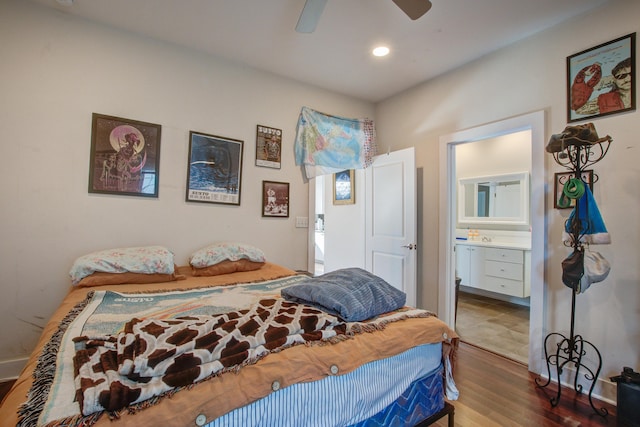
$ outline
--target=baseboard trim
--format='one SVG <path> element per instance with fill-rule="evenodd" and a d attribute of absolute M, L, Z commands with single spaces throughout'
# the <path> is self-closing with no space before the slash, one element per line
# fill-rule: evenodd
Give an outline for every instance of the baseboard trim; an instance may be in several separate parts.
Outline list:
<path fill-rule="evenodd" d="M 18 377 L 20 373 L 26 364 L 28 360 L 27 358 L 22 358 L 18 359 L 15 359 L 0 361 L 0 382 L 14 380 Z"/>
<path fill-rule="evenodd" d="M 616 406 L 617 402 L 617 386 L 615 383 L 599 377 L 596 381 L 591 397 L 595 399 Z M 566 373 L 563 373 L 561 382 L 562 386 L 573 390 L 575 374 L 575 368 L 571 367 L 564 367 Z M 588 396 L 591 384 L 587 380 L 577 382 L 582 383 L 583 387 L 582 396 Z M 549 376 L 545 373 L 540 375 L 540 377 L 546 380 Z M 557 385 L 557 379 L 554 375 L 551 382 Z M 582 372 L 579 376 L 583 376 Z"/>

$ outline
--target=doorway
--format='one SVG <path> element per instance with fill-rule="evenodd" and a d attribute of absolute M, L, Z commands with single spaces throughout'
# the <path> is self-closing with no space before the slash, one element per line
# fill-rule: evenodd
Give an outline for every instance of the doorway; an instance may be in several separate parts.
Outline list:
<path fill-rule="evenodd" d="M 374 273 L 407 294 L 407 304 L 415 305 L 417 292 L 416 283 L 416 259 L 417 245 L 415 148 L 411 147 L 377 156 L 368 168 L 354 170 L 354 203 L 334 203 L 335 175 L 322 175 L 309 180 L 309 212 L 315 215 L 322 211 L 316 205 L 324 204 L 323 226 L 324 230 L 324 271 L 329 272 L 348 267 L 359 267 Z M 316 255 L 316 227 L 308 227 L 309 242 L 307 262 L 308 270 L 313 271 Z M 318 183 L 319 179 L 324 182 L 324 190 Z"/>
<path fill-rule="evenodd" d="M 545 115 L 543 111 L 539 111 L 442 136 L 440 140 L 439 160 L 441 165 L 447 165 L 440 170 L 440 183 L 439 187 L 440 201 L 440 232 L 439 236 L 440 254 L 439 274 L 440 278 L 438 303 L 441 308 L 439 315 L 450 325 L 455 325 L 455 248 L 456 226 L 454 214 L 456 207 L 456 193 L 455 149 L 456 145 L 482 140 L 523 130 L 531 130 L 531 165 L 530 188 L 531 259 L 528 273 L 530 281 L 530 309 L 528 366 L 530 371 L 540 373 L 544 364 L 543 344 L 544 282 L 544 253 L 547 232 L 544 217 L 545 207 L 544 203 L 545 185 L 544 155 L 545 135 Z"/>
<path fill-rule="evenodd" d="M 455 321 L 455 329 L 462 341 L 504 356 L 524 364 L 528 364 L 529 328 L 529 280 L 524 274 L 529 261 L 530 235 L 528 208 L 530 204 L 529 178 L 531 169 L 531 130 L 521 130 L 500 136 L 455 145 L 455 174 L 460 194 L 452 222 L 456 228 L 456 275 L 457 297 Z M 472 241 L 467 239 L 469 229 L 473 229 Z M 513 256 L 510 262 L 500 261 L 509 256 Z"/>

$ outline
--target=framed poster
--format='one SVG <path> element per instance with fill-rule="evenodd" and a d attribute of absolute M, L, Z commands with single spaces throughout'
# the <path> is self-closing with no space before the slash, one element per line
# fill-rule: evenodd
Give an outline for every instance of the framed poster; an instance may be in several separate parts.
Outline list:
<path fill-rule="evenodd" d="M 632 110 L 636 110 L 635 87 L 635 32 L 567 57 L 567 74 L 568 122 L 573 122 Z"/>
<path fill-rule="evenodd" d="M 161 125 L 94 113 L 92 117 L 91 149 L 90 154 L 89 193 L 99 193 L 154 197 L 158 197 L 159 166 Z"/>
<path fill-rule="evenodd" d="M 262 192 L 262 217 L 289 217 L 289 183 L 268 181 L 263 181 Z"/>
<path fill-rule="evenodd" d="M 355 170 L 347 170 L 333 174 L 333 205 L 355 204 Z"/>
<path fill-rule="evenodd" d="M 567 209 L 575 207 L 575 199 L 571 199 L 563 196 L 564 185 L 568 182 L 568 180 L 575 177 L 574 172 L 565 172 L 563 173 L 555 173 L 554 178 L 554 192 L 555 196 L 554 201 L 554 208 L 559 209 Z M 594 177 L 594 170 L 586 170 L 582 172 L 582 181 L 586 184 L 588 184 L 591 191 L 593 191 Z"/>
<path fill-rule="evenodd" d="M 235 205 L 240 205 L 242 167 L 243 145 L 244 141 L 191 131 L 190 136 L 186 198 L 186 201 Z"/>
<path fill-rule="evenodd" d="M 257 125 L 256 142 L 256 166 L 268 167 L 277 169 L 281 169 L 281 160 L 282 130 L 261 125 Z"/>

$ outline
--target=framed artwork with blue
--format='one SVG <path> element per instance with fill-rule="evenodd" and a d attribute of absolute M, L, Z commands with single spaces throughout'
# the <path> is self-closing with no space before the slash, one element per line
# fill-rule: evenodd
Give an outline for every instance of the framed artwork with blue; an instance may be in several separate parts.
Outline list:
<path fill-rule="evenodd" d="M 191 131 L 190 136 L 186 198 L 186 202 L 197 202 L 236 205 L 240 205 L 242 168 L 243 150 L 243 141 L 199 132 Z"/>
<path fill-rule="evenodd" d="M 346 170 L 333 174 L 333 204 L 336 205 L 355 204 L 355 172 L 352 168 L 351 170 Z"/>

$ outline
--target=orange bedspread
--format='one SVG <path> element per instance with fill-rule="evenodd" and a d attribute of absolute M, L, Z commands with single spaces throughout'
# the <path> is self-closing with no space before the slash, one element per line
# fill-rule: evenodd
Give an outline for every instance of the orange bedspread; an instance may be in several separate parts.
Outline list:
<path fill-rule="evenodd" d="M 203 415 L 210 421 L 240 406 L 245 405 L 267 395 L 272 392 L 272 384 L 277 380 L 281 388 L 298 382 L 315 381 L 330 375 L 332 365 L 338 366 L 340 374 L 348 373 L 366 363 L 395 355 L 421 344 L 443 342 L 445 355 L 453 360 L 457 343 L 457 335 L 446 324 L 435 317 L 411 318 L 387 324 L 384 329 L 371 333 L 358 334 L 351 339 L 325 346 L 297 346 L 267 356 L 254 365 L 245 366 L 236 373 L 228 373 L 197 384 L 190 388 L 179 392 L 136 414 L 122 413 L 120 419 L 112 421 L 104 414 L 95 425 L 136 425 L 136 427 L 165 425 L 188 425 L 194 422 L 196 416 Z M 75 305 L 86 298 L 88 292 L 98 289 L 103 290 L 108 289 L 123 293 L 132 292 L 189 289 L 269 280 L 296 274 L 292 270 L 268 262 L 259 270 L 207 277 L 193 277 L 189 267 L 180 267 L 178 272 L 186 276 L 185 280 L 153 284 L 105 286 L 97 288 L 72 288 L 46 326 L 37 346 L 20 376 L 0 407 L 0 426 L 15 426 L 18 420 L 17 410 L 25 401 L 33 380 L 32 376 L 42 348 L 50 339 L 60 322 Z"/>

